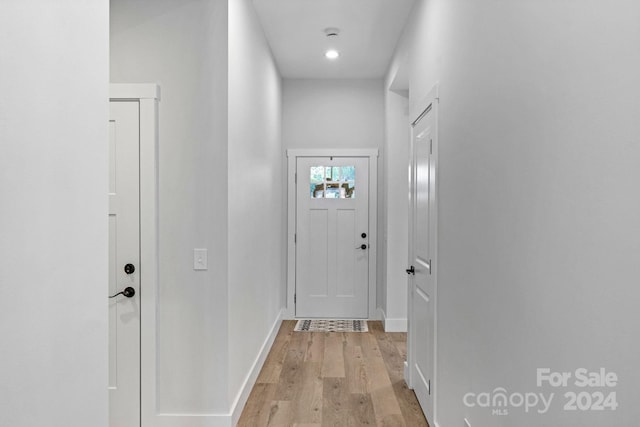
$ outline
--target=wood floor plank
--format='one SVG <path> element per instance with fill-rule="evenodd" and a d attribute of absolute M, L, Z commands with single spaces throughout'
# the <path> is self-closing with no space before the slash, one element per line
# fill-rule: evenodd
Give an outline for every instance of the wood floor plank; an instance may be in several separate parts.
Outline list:
<path fill-rule="evenodd" d="M 271 404 L 275 392 L 276 384 L 264 383 L 255 385 L 250 395 L 243 411 L 237 425 L 239 427 L 243 427 L 266 426 L 269 419 L 271 408 Z"/>
<path fill-rule="evenodd" d="M 342 334 L 338 333 L 326 333 L 325 340 L 325 347 L 322 368 L 322 378 L 335 377 L 345 378 L 344 355 L 343 349 L 344 347 Z"/>
<path fill-rule="evenodd" d="M 344 378 L 329 377 L 323 379 L 323 399 L 322 426 L 344 426 L 349 416 L 349 396 Z"/>
<path fill-rule="evenodd" d="M 273 401 L 271 405 L 269 417 L 267 424 L 267 426 L 280 427 L 284 427 L 291 426 L 293 423 L 292 401 Z"/>
<path fill-rule="evenodd" d="M 396 348 L 397 348 L 399 353 L 401 356 L 403 361 L 407 361 L 407 346 L 406 341 L 402 342 L 403 341 L 395 341 Z"/>
<path fill-rule="evenodd" d="M 394 382 L 402 380 L 404 376 L 404 360 L 400 354 L 393 340 L 386 334 L 377 332 L 375 336 L 381 354 L 391 381 Z"/>
<path fill-rule="evenodd" d="M 291 325 L 288 321 L 283 321 L 281 329 L 274 342 L 256 382 L 259 383 L 278 383 L 289 345 L 293 332 L 293 328 L 295 324 Z"/>
<path fill-rule="evenodd" d="M 324 355 L 325 341 L 325 333 L 321 332 L 311 332 L 308 339 L 306 352 L 304 359 L 305 362 L 309 361 L 322 363 Z"/>
<path fill-rule="evenodd" d="M 397 337 L 402 337 L 406 338 L 406 334 L 397 334 L 385 333 L 381 330 L 374 327 L 372 332 L 376 338 L 380 352 L 383 358 L 399 405 L 404 419 L 407 425 L 412 426 L 424 426 L 428 425 L 426 421 L 413 391 L 409 389 L 404 380 L 404 362 L 406 359 L 406 341 L 399 341 Z M 404 350 L 404 354 L 399 351 L 399 347 Z"/>
<path fill-rule="evenodd" d="M 353 393 L 349 395 L 349 415 L 348 426 L 375 426 L 376 424 L 375 413 L 370 395 L 366 393 Z"/>
<path fill-rule="evenodd" d="M 386 416 L 382 420 L 376 421 L 378 422 L 378 426 L 383 427 L 414 427 L 414 426 L 406 424 L 402 416 L 397 414 L 391 414 Z"/>
<path fill-rule="evenodd" d="M 288 401 L 293 400 L 299 394 L 302 384 L 300 373 L 301 372 L 306 346 L 305 334 L 298 333 L 294 333 L 289 342 L 284 364 L 275 393 L 275 400 Z"/>
<path fill-rule="evenodd" d="M 345 338 L 348 346 L 361 346 L 362 338 L 364 336 L 368 334 L 362 333 L 345 333 Z"/>
<path fill-rule="evenodd" d="M 365 363 L 362 353 L 362 350 L 360 346 L 351 346 L 349 345 L 345 347 L 344 359 L 345 367 L 345 376 L 347 381 L 347 385 L 349 393 L 363 394 L 368 392 L 367 387 L 368 380 L 366 372 Z"/>
<path fill-rule="evenodd" d="M 389 424 L 391 419 L 402 419 L 402 412 L 401 410 L 392 386 L 390 385 L 372 390 L 370 394 L 373 403 L 376 421 L 378 425 L 396 425 L 394 424 Z M 398 425 L 405 425 L 403 422 Z"/>
<path fill-rule="evenodd" d="M 293 403 L 294 421 L 300 423 L 321 423 L 322 419 L 323 397 L 323 380 L 321 377 L 321 362 L 303 362 L 301 375 L 302 377 L 302 384 L 299 395 L 294 399 Z"/>
<path fill-rule="evenodd" d="M 368 388 L 373 404 L 378 425 L 389 424 L 390 420 L 397 417 L 390 417 L 397 415 L 401 416 L 402 412 L 396 398 L 390 378 L 384 360 L 380 351 L 378 342 L 372 333 L 367 337 L 363 337 L 363 354 L 365 354 L 365 367 L 368 380 Z"/>
<path fill-rule="evenodd" d="M 391 339 L 398 342 L 402 342 L 406 343 L 407 336 L 407 332 L 387 332 L 386 334 L 390 336 Z"/>
<path fill-rule="evenodd" d="M 369 391 L 391 385 L 390 379 L 381 353 L 379 349 L 377 341 L 373 335 L 369 334 L 362 338 L 362 353 L 363 353 L 369 386 Z"/>
<path fill-rule="evenodd" d="M 405 381 L 403 380 L 393 384 L 393 388 L 403 417 L 407 426 L 416 427 L 427 427 L 429 426 L 427 422 L 413 390 L 409 389 Z"/>

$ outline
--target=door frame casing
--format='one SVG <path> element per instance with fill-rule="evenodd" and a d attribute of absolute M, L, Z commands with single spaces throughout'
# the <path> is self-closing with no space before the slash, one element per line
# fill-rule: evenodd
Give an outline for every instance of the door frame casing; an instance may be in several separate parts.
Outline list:
<path fill-rule="evenodd" d="M 364 157 L 369 159 L 369 234 L 370 238 L 368 276 L 368 319 L 378 319 L 376 307 L 377 299 L 376 291 L 377 287 L 377 249 L 378 245 L 377 220 L 377 194 L 378 168 L 377 163 L 379 152 L 378 148 L 364 149 L 286 149 L 288 163 L 287 180 L 287 280 L 286 306 L 284 317 L 288 319 L 295 319 L 295 304 L 294 299 L 296 283 L 296 248 L 295 244 L 296 224 L 296 172 L 297 158 L 302 157 Z"/>
<path fill-rule="evenodd" d="M 433 369 L 431 387 L 434 391 L 432 396 L 433 404 L 433 413 L 429 415 L 434 419 L 428 420 L 437 426 L 437 379 L 438 375 L 437 370 L 438 353 L 437 349 L 438 335 L 438 312 L 437 279 L 439 271 L 438 264 L 438 219 L 439 171 L 438 153 L 439 143 L 439 85 L 436 83 L 429 92 L 410 112 L 411 136 L 409 154 L 409 164 L 410 176 L 413 177 L 414 153 L 414 125 L 421 119 L 423 114 L 431 107 L 430 114 L 433 114 L 432 154 L 433 158 L 435 183 L 434 190 L 433 205 L 430 209 L 430 213 L 433 217 L 433 239 L 434 249 L 431 255 L 431 267 L 433 284 L 434 318 L 433 341 L 434 346 L 433 353 Z M 408 275 L 407 284 L 408 288 L 407 297 L 407 342 L 408 346 L 404 372 L 405 381 L 410 389 L 414 389 L 415 382 L 413 376 L 411 367 L 415 358 L 415 333 L 411 330 L 416 326 L 412 324 L 413 314 L 413 288 L 414 284 L 412 278 Z M 413 240 L 412 236 L 414 220 L 413 213 L 413 201 L 414 183 L 410 181 L 409 214 L 409 238 L 408 265 L 412 265 L 414 253 Z"/>
<path fill-rule="evenodd" d="M 139 106 L 139 119 L 140 167 L 139 171 L 140 223 L 140 316 L 140 400 L 141 426 L 149 426 L 154 425 L 156 402 L 156 309 L 159 278 L 159 263 L 158 236 L 159 232 L 158 211 L 158 173 L 159 169 L 158 156 L 158 104 L 160 100 L 160 87 L 156 84 L 115 84 L 111 83 L 109 101 L 128 102 L 137 102 Z"/>

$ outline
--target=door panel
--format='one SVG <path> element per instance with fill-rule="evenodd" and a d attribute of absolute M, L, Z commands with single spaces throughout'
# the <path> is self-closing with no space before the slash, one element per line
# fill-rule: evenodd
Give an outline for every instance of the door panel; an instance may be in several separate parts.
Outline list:
<path fill-rule="evenodd" d="M 433 422 L 434 408 L 434 395 L 433 391 L 435 371 L 435 305 L 436 301 L 435 278 L 432 269 L 435 256 L 435 157 L 432 153 L 434 134 L 434 113 L 431 105 L 414 125 L 412 135 L 411 187 L 410 262 L 414 269 L 414 273 L 410 278 L 409 349 L 410 384 L 414 389 L 419 402 L 428 419 Z"/>
<path fill-rule="evenodd" d="M 136 293 L 131 299 L 121 295 L 108 299 L 109 311 L 109 393 L 110 427 L 140 427 L 140 317 L 139 296 L 140 290 L 139 231 L 139 107 L 137 102 L 110 102 L 109 178 L 109 295 L 113 295 L 128 287 L 133 287 Z M 133 264 L 136 270 L 128 275 L 124 269 L 125 264 Z"/>
<path fill-rule="evenodd" d="M 415 356 L 414 365 L 417 375 L 415 385 L 415 391 L 420 400 L 422 405 L 426 407 L 428 412 L 432 415 L 431 399 L 430 394 L 431 380 L 433 376 L 433 359 L 432 355 L 433 335 L 433 329 L 427 326 L 433 321 L 433 315 L 432 310 L 433 302 L 429 296 L 418 288 L 416 288 L 414 304 L 414 308 L 416 325 L 421 325 L 426 327 L 419 327 L 415 328 Z"/>
<path fill-rule="evenodd" d="M 329 281 L 328 277 L 329 263 L 328 255 L 329 251 L 329 219 L 328 210 L 313 209 L 308 212 L 309 216 L 308 227 L 309 240 L 314 243 L 308 247 L 308 257 L 312 261 L 306 265 L 309 270 L 306 282 L 308 286 L 309 295 L 316 297 L 328 297 L 329 293 Z"/>
<path fill-rule="evenodd" d="M 324 157 L 319 158 L 301 157 L 297 159 L 296 210 L 296 317 L 337 318 L 366 318 L 368 314 L 368 276 L 369 262 L 368 217 L 369 177 L 368 158 Z"/>
<path fill-rule="evenodd" d="M 356 282 L 356 266 L 359 262 L 355 255 L 365 256 L 362 251 L 353 251 L 356 246 L 355 237 L 357 233 L 355 210 L 350 210 L 338 209 L 336 213 L 336 237 L 337 241 L 336 248 L 337 255 L 336 260 L 336 295 L 339 297 L 356 297 L 356 291 L 355 286 Z"/>

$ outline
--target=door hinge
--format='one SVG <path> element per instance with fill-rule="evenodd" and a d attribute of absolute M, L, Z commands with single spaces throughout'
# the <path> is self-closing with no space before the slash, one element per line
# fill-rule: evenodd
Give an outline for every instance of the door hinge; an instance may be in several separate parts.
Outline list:
<path fill-rule="evenodd" d="M 297 242 L 297 233 L 295 233 L 294 236 L 294 244 L 298 243 Z"/>
<path fill-rule="evenodd" d="M 294 294 L 294 305 L 297 301 L 297 294 Z"/>
<path fill-rule="evenodd" d="M 297 173 L 295 173 L 294 176 L 294 183 L 298 184 L 297 183 Z"/>
<path fill-rule="evenodd" d="M 430 154 L 433 154 L 433 145 L 432 141 L 433 142 L 431 138 L 430 141 Z"/>
<path fill-rule="evenodd" d="M 433 394 L 430 392 L 432 391 L 431 388 L 431 380 L 428 380 L 428 385 L 429 395 Z"/>

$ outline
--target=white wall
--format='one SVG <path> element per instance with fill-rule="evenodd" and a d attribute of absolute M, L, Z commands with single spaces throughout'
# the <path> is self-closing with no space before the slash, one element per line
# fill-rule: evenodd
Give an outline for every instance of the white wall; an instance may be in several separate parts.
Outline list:
<path fill-rule="evenodd" d="M 169 414 L 161 421 L 170 425 L 228 425 L 239 412 L 260 368 L 260 357 L 266 355 L 268 340 L 277 330 L 284 290 L 282 254 L 284 250 L 282 169 L 281 120 L 282 93 L 281 80 L 251 2 L 247 0 L 185 1 L 177 0 L 131 2 L 112 0 L 111 36 L 112 82 L 158 82 L 163 90 L 160 108 L 160 239 L 161 263 L 158 314 L 158 369 L 157 412 Z M 209 271 L 193 271 L 193 248 L 209 248 Z"/>
<path fill-rule="evenodd" d="M 384 97 L 382 80 L 376 79 L 285 79 L 283 86 L 283 117 L 282 128 L 283 142 L 285 150 L 295 148 L 378 148 L 380 154 L 378 161 L 379 168 L 378 181 L 378 259 L 377 266 L 378 270 L 377 293 L 382 293 L 383 262 L 384 244 L 383 238 L 384 212 L 383 190 L 384 186 L 383 164 L 384 160 Z"/>
<path fill-rule="evenodd" d="M 254 379 L 248 375 L 258 373 L 260 366 L 251 372 L 260 350 L 268 351 L 270 347 L 262 348 L 272 329 L 277 328 L 286 284 L 282 259 L 285 233 L 282 220 L 285 215 L 283 207 L 287 189 L 282 187 L 283 154 L 281 136 L 282 89 L 280 77 L 251 0 L 235 0 L 229 3 L 229 148 L 228 217 L 229 249 L 229 398 L 233 403 L 245 381 L 249 381 L 247 388 L 251 389 Z"/>
<path fill-rule="evenodd" d="M 106 427 L 108 422 L 107 391 L 107 222 L 108 14 L 108 2 L 38 1 L 25 2 L 14 0 L 0 4 L 0 146 L 0 334 L 2 341 L 0 360 L 0 425 L 16 427 L 48 426 L 87 426 Z"/>
<path fill-rule="evenodd" d="M 635 196 L 640 178 L 640 102 L 639 3 L 625 0 L 606 2 L 588 0 L 523 2 L 443 0 L 421 0 L 412 13 L 410 92 L 413 111 L 432 86 L 440 81 L 438 316 L 437 422 L 441 426 L 458 426 L 466 416 L 473 426 L 526 426 L 635 425 L 640 414 L 635 386 L 640 379 L 637 309 L 640 269 L 640 200 Z M 616 411 L 563 411 L 566 391 L 586 391 L 575 386 L 556 389 L 536 386 L 536 367 L 564 371 L 604 368 L 616 372 L 620 380 L 615 389 L 620 405 Z M 492 416 L 489 408 L 465 408 L 462 399 L 466 392 L 490 392 L 501 386 L 510 392 L 556 392 L 550 412 L 543 415 L 511 407 L 508 416 Z"/>
<path fill-rule="evenodd" d="M 384 116 L 383 89 L 383 81 L 376 79 L 357 80 L 353 79 L 327 79 L 321 80 L 285 79 L 283 98 L 283 141 L 285 149 L 298 148 L 382 148 L 384 136 L 383 120 Z"/>
<path fill-rule="evenodd" d="M 227 171 L 228 13 L 227 0 L 147 0 L 139 1 L 111 0 L 111 81 L 118 83 L 156 82 L 161 86 L 162 99 L 159 105 L 160 141 L 159 161 L 160 281 L 158 291 L 157 412 L 179 415 L 170 419 L 177 423 L 195 422 L 193 418 L 179 417 L 190 414 L 227 414 L 229 406 L 227 388 L 228 362 L 228 303 L 227 206 L 228 184 Z M 208 248 L 208 271 L 193 271 L 193 248 Z"/>
<path fill-rule="evenodd" d="M 385 330 L 390 332 L 407 331 L 407 294 L 408 282 L 405 270 L 408 265 L 408 196 L 409 192 L 408 169 L 410 135 L 409 100 L 405 95 L 408 88 L 408 78 L 402 82 L 405 69 L 394 67 L 385 83 L 385 189 L 385 209 L 386 213 L 385 232 L 386 249 L 384 263 L 384 278 L 382 295 L 379 295 L 380 306 L 383 311 Z M 396 63 L 406 67 L 399 58 Z"/>

